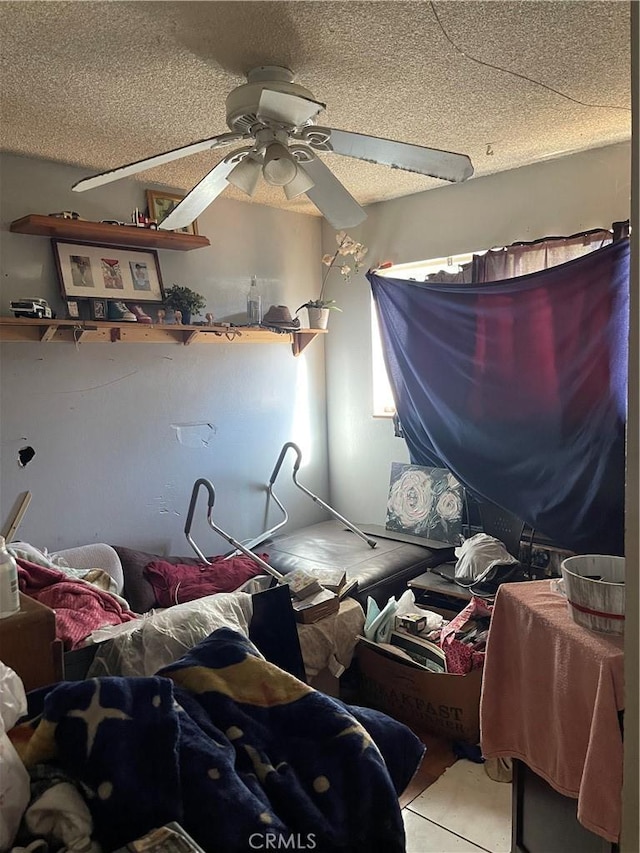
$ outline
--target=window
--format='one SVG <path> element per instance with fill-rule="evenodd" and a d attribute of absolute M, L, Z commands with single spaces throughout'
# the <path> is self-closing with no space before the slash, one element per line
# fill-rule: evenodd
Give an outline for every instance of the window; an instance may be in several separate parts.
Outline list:
<path fill-rule="evenodd" d="M 371 312 L 372 324 L 372 354 L 373 416 L 392 418 L 396 411 L 392 393 L 385 367 L 377 315 L 372 297 L 372 308 Z M 397 265 L 377 272 L 379 276 L 419 281 L 424 281 L 427 276 L 440 271 L 451 273 L 458 272 L 462 266 L 471 262 L 474 254 L 481 254 L 481 252 L 476 252 L 429 260 Z"/>
<path fill-rule="evenodd" d="M 626 223 L 615 223 L 613 230 L 598 228 L 565 237 L 547 237 L 533 241 L 513 243 L 510 247 L 490 250 L 484 250 L 441 258 L 396 265 L 377 273 L 381 276 L 422 282 L 436 273 L 443 273 L 436 280 L 452 284 L 469 282 L 473 279 L 478 282 L 496 281 L 528 274 L 566 262 L 600 248 L 614 240 L 627 236 Z M 372 345 L 374 417 L 394 417 L 395 408 L 384 364 L 377 320 L 374 309 L 372 315 Z M 473 256 L 485 256 L 473 267 Z"/>

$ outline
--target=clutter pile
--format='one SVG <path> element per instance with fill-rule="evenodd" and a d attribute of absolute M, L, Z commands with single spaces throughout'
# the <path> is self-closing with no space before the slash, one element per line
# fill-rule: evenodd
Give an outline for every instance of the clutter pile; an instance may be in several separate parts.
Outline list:
<path fill-rule="evenodd" d="M 393 596 L 381 610 L 372 598 L 368 598 L 364 636 L 365 640 L 381 646 L 403 658 L 409 658 L 426 669 L 436 673 L 464 674 L 483 666 L 492 608 L 486 600 L 473 596 L 468 605 L 452 619 L 448 620 L 441 614 L 418 607 L 412 590 L 407 590 L 397 602 Z"/>

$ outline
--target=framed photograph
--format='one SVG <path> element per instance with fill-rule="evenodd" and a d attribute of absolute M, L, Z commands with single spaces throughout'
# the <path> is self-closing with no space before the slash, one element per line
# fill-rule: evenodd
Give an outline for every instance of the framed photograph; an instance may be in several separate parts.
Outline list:
<path fill-rule="evenodd" d="M 80 319 L 79 303 L 75 300 L 66 300 L 66 306 L 67 314 L 69 319 Z"/>
<path fill-rule="evenodd" d="M 107 299 L 89 299 L 90 313 L 91 320 L 108 320 L 107 311 Z"/>
<path fill-rule="evenodd" d="M 62 295 L 68 298 L 86 298 L 105 301 L 109 299 L 120 301 L 147 302 L 161 302 L 165 300 L 157 252 L 129 247 L 118 247 L 87 243 L 77 244 L 70 241 L 53 239 L 52 243 Z"/>
<path fill-rule="evenodd" d="M 148 209 L 150 218 L 157 220 L 158 225 L 162 222 L 184 197 L 183 195 L 179 195 L 151 190 L 147 190 L 146 193 Z M 198 234 L 196 219 L 190 225 L 180 229 L 175 229 L 180 233 Z"/>

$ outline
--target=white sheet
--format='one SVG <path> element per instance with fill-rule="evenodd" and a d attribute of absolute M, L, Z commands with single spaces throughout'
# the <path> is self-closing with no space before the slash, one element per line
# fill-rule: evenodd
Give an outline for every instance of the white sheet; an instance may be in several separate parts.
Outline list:
<path fill-rule="evenodd" d="M 88 640 L 101 644 L 87 673 L 87 678 L 109 675 L 114 676 L 151 676 L 161 668 L 176 660 L 219 627 L 228 627 L 248 637 L 249 626 L 253 613 L 251 595 L 238 591 L 230 593 L 222 593 L 179 604 L 163 610 L 155 611 L 141 619 L 123 626 L 107 627 L 92 633 Z"/>

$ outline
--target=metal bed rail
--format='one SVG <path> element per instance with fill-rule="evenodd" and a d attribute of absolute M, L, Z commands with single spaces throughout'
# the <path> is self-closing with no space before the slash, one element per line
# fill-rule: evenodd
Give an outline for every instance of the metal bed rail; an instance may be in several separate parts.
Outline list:
<path fill-rule="evenodd" d="M 249 557 L 264 571 L 275 578 L 280 584 L 285 582 L 284 576 L 215 523 L 212 516 L 213 507 L 215 502 L 215 490 L 213 484 L 205 478 L 199 478 L 194 484 L 184 529 L 187 540 L 199 558 L 209 565 L 212 565 L 196 544 L 191 535 L 191 527 L 200 489 L 200 487 L 204 487 L 208 494 L 207 521 L 211 529 L 226 540 L 238 551 Z"/>
<path fill-rule="evenodd" d="M 289 516 L 285 507 L 274 491 L 274 486 L 288 451 L 293 450 L 295 454 L 292 475 L 294 485 L 348 529 L 366 542 L 372 549 L 376 547 L 377 541 L 366 534 L 297 480 L 302 458 L 301 449 L 294 442 L 286 442 L 280 452 L 267 486 L 267 509 L 264 517 L 268 516 L 269 501 L 273 499 L 283 516 L 281 521 L 248 541 L 241 543 L 213 522 L 212 514 L 215 501 L 215 490 L 213 484 L 205 478 L 199 478 L 194 484 L 184 529 L 186 538 L 191 547 L 200 559 L 210 564 L 191 536 L 191 528 L 199 491 L 202 485 L 208 492 L 207 522 L 213 531 L 222 537 L 236 549 L 224 557 L 229 558 L 239 553 L 247 555 L 262 568 L 281 582 L 283 581 L 283 576 L 250 550 L 265 541 L 288 522 Z"/>
<path fill-rule="evenodd" d="M 302 459 L 302 455 L 299 447 L 294 442 L 286 442 L 283 446 L 273 471 L 269 484 L 269 492 L 273 497 L 273 492 L 272 487 L 277 477 L 285 457 L 289 449 L 292 449 L 296 455 L 292 474 L 294 485 L 333 516 L 337 520 L 367 543 L 372 549 L 376 547 L 377 543 L 375 539 L 371 538 L 320 498 L 299 482 L 297 478 Z M 259 541 L 263 541 L 271 533 L 262 535 Z"/>

